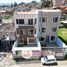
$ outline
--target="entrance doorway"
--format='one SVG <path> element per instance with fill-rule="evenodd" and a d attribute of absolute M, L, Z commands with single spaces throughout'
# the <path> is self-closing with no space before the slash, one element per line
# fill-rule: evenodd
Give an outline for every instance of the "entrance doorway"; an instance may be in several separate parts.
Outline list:
<path fill-rule="evenodd" d="M 27 38 L 24 38 L 24 45 L 27 45 Z"/>
<path fill-rule="evenodd" d="M 49 36 L 46 36 L 46 42 L 49 42 Z"/>

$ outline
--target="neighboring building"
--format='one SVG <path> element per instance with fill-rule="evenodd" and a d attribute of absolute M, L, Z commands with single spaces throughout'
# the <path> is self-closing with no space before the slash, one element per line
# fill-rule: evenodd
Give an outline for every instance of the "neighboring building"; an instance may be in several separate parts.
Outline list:
<path fill-rule="evenodd" d="M 22 56 L 26 56 L 27 58 L 27 53 L 29 53 L 28 57 L 29 56 L 31 56 L 29 55 L 34 56 L 40 56 L 41 54 L 41 46 L 40 41 L 42 43 L 43 42 L 45 46 L 45 42 L 55 42 L 56 38 L 57 34 L 56 36 L 56 31 L 59 27 L 59 23 L 58 22 L 60 21 L 61 11 L 59 10 L 50 10 L 46 9 L 48 10 L 34 10 L 27 12 L 15 12 L 14 15 L 15 31 L 16 37 L 16 41 L 14 45 L 12 50 L 13 52 L 13 56 L 14 58 L 19 57 L 20 57 L 19 54 L 20 52 Z M 25 55 L 23 51 L 26 51 L 26 53 Z"/>
<path fill-rule="evenodd" d="M 53 6 L 54 8 L 59 7 L 59 6 L 64 4 L 65 2 L 65 0 L 52 0 L 53 4 Z"/>
<path fill-rule="evenodd" d="M 2 25 L 3 21 L 2 22 L 2 17 L 4 17 L 5 13 L 5 11 L 1 10 L 0 11 L 0 25 Z"/>
<path fill-rule="evenodd" d="M 0 10 L 0 13 L 1 17 L 4 17 L 6 12 L 6 10 Z"/>

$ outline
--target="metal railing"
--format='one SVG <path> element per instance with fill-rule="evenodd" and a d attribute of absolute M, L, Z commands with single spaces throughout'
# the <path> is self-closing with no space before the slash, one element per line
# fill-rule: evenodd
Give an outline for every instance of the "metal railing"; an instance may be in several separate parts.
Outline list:
<path fill-rule="evenodd" d="M 61 59 L 61 57 L 64 58 L 64 57 L 67 53 L 67 48 L 57 47 L 44 47 L 40 48 L 42 49 L 42 55 L 46 56 L 47 55 L 54 55 L 54 56 L 58 58 L 56 59 Z"/>

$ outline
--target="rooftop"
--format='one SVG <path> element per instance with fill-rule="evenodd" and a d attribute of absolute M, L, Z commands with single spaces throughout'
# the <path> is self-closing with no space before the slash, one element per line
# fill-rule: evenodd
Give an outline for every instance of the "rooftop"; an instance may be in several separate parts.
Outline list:
<path fill-rule="evenodd" d="M 58 9 L 54 9 L 56 10 L 50 9 L 44 9 L 40 10 L 42 9 L 38 10 L 34 9 L 36 10 L 27 11 L 23 12 L 24 11 L 20 12 L 17 12 L 17 11 L 14 13 L 21 14 L 37 14 L 39 12 L 37 11 L 49 12 L 62 12 Z"/>

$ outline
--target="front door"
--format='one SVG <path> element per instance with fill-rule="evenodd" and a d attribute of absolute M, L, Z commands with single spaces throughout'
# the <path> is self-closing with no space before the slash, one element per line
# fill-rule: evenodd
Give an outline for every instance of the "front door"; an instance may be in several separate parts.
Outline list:
<path fill-rule="evenodd" d="M 27 45 L 27 38 L 24 38 L 24 45 Z"/>
<path fill-rule="evenodd" d="M 46 42 L 49 42 L 49 36 L 46 36 Z"/>

